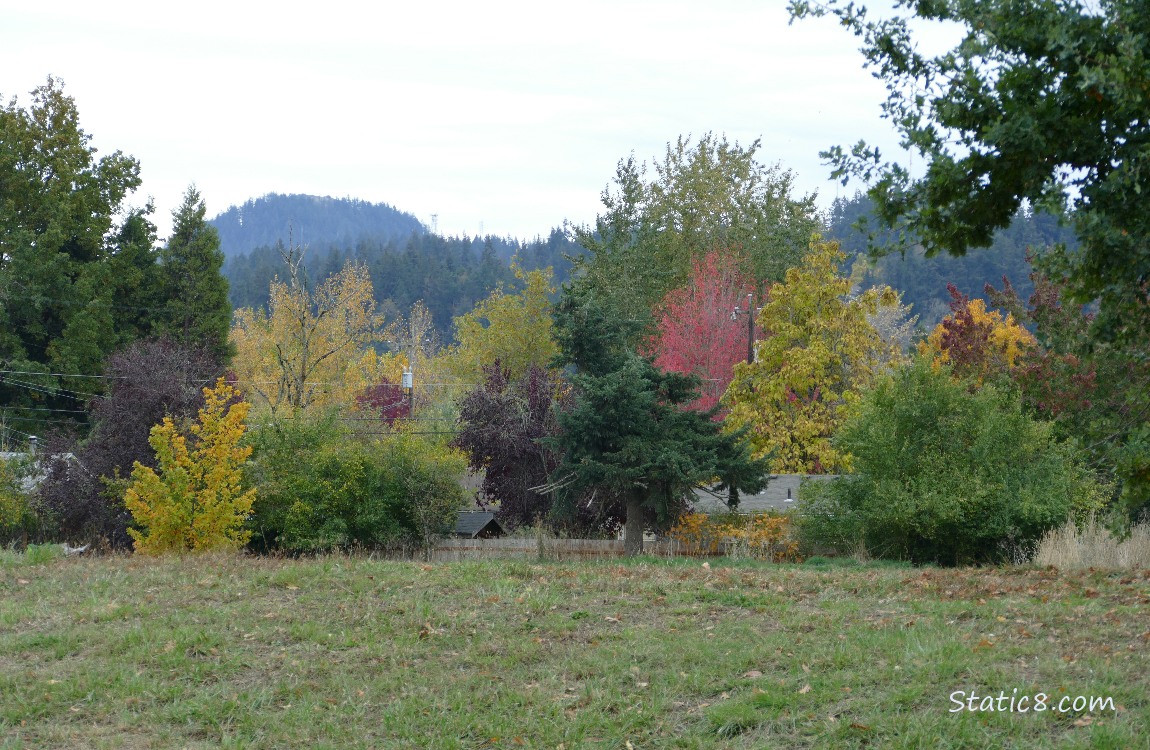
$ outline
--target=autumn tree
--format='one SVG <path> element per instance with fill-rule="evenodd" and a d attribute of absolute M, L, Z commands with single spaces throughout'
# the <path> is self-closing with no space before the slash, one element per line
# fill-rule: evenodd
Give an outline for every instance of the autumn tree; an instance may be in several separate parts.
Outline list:
<path fill-rule="evenodd" d="M 127 530 L 132 520 L 123 503 L 124 485 L 136 462 L 156 469 L 155 452 L 149 443 L 150 429 L 169 415 L 177 424 L 192 420 L 203 404 L 203 385 L 216 381 L 223 368 L 206 350 L 186 348 L 168 339 L 145 339 L 134 343 L 110 356 L 104 367 L 108 391 L 85 404 L 91 431 L 85 439 L 63 434 L 49 434 L 45 446 L 47 476 L 37 492 L 37 507 L 51 522 L 54 534 L 75 543 L 92 542 L 119 549 L 131 547 Z"/>
<path fill-rule="evenodd" d="M 835 166 L 834 177 L 856 177 L 868 184 L 881 222 L 903 229 L 930 253 L 964 254 L 969 249 L 990 246 L 995 231 L 1007 226 L 1021 207 L 1032 205 L 1059 215 L 1067 207 L 1082 250 L 1060 255 L 1054 265 L 1068 276 L 1068 290 L 1080 304 L 1100 298 L 1100 317 L 1093 328 L 1111 339 L 1146 331 L 1150 296 L 1150 218 L 1142 197 L 1150 192 L 1146 83 L 1150 60 L 1150 18 L 1143 0 L 1101 0 L 1095 4 L 1068 0 L 1021 0 L 1010 2 L 909 0 L 896 6 L 900 12 L 877 20 L 856 2 L 791 0 L 792 18 L 832 14 L 861 40 L 865 62 L 888 87 L 883 110 L 925 169 L 920 177 L 861 141 L 849 150 L 836 146 L 824 154 Z M 920 30 L 933 22 L 959 28 L 964 36 L 954 48 L 930 57 L 917 45 Z"/>
<path fill-rule="evenodd" d="M 460 428 L 453 443 L 466 452 L 472 471 L 484 473 L 479 498 L 480 505 L 495 510 L 501 523 L 511 529 L 541 521 L 574 534 L 593 533 L 616 528 L 622 523 L 622 505 L 617 503 L 586 502 L 587 498 L 548 491 L 549 479 L 563 458 L 555 442 L 559 432 L 558 412 L 569 404 L 569 389 L 554 370 L 533 365 L 520 377 L 515 379 L 497 362 L 485 368 L 483 383 L 464 396 L 460 405 Z"/>
<path fill-rule="evenodd" d="M 1024 353 L 1035 344 L 1033 336 L 1008 313 L 1005 317 L 997 310 L 987 310 L 983 299 L 971 299 L 963 294 L 952 284 L 948 284 L 947 289 L 952 298 L 951 311 L 919 346 L 919 353 L 929 358 L 936 367 L 947 363 L 956 377 L 970 379 L 975 386 L 980 385 L 989 377 L 1004 375 L 1017 366 Z"/>
<path fill-rule="evenodd" d="M 713 250 L 692 262 L 692 270 L 686 284 L 669 292 L 656 309 L 656 332 L 648 341 L 646 351 L 664 371 L 695 375 L 700 379 L 700 397 L 687 407 L 701 411 L 709 411 L 715 408 L 732 380 L 734 364 L 746 361 L 748 345 L 763 335 L 757 327 L 749 330 L 748 315 L 753 321 L 756 304 L 767 296 L 761 289 L 756 295 L 753 286 L 739 268 L 737 260 L 730 254 Z M 737 308 L 744 317 L 735 314 Z"/>
<path fill-rule="evenodd" d="M 534 366 L 547 366 L 558 352 L 551 333 L 552 324 L 550 296 L 554 293 L 551 269 L 525 271 L 514 262 L 511 269 L 524 287 L 520 292 L 510 293 L 499 286 L 471 311 L 455 319 L 457 344 L 447 352 L 449 370 L 464 383 L 478 383 L 482 378 L 484 369 L 498 361 L 509 373 L 511 379 L 518 379 Z"/>
<path fill-rule="evenodd" d="M 170 416 L 152 429 L 149 441 L 156 454 L 158 471 L 137 462 L 124 501 L 138 527 L 129 529 L 137 552 L 153 554 L 191 550 L 238 549 L 250 538 L 250 532 L 243 528 L 255 498 L 255 489 L 242 490 L 242 466 L 252 451 L 252 447 L 240 445 L 249 404 L 241 400 L 237 391 L 220 378 L 214 387 L 203 389 L 204 403 L 196 423 L 191 426 L 191 440 L 181 434 Z"/>
<path fill-rule="evenodd" d="M 289 274 L 287 283 L 277 280 L 272 283 L 268 312 L 247 308 L 236 311 L 232 337 L 237 353 L 235 368 L 241 384 L 274 414 L 281 410 L 304 411 L 315 405 L 347 404 L 378 378 L 362 376 L 376 368 L 378 361 L 369 347 L 378 340 L 381 322 L 376 314 L 372 286 L 367 270 L 363 266 L 349 265 L 311 289 L 302 268 L 302 249 L 292 246 L 283 254 Z"/>
<path fill-rule="evenodd" d="M 774 473 L 827 473 L 846 469 L 850 458 L 831 444 L 831 437 L 844 418 L 844 410 L 872 382 L 884 363 L 899 359 L 902 353 L 881 338 L 867 318 L 882 306 L 897 305 L 898 297 L 889 287 L 871 289 L 851 298 L 849 279 L 838 270 L 845 257 L 835 242 L 825 242 L 816 237 L 800 267 L 787 271 L 785 283 L 775 285 L 757 320 L 765 335 L 757 344 L 754 364 L 736 364 L 734 378 L 722 401 L 730 409 L 726 422 L 733 428 L 746 429 L 755 457 L 767 457 Z"/>
<path fill-rule="evenodd" d="M 637 163 L 633 156 L 618 163 L 614 184 L 602 193 L 603 210 L 594 225 L 575 229 L 575 239 L 589 252 L 576 262 L 580 283 L 596 287 L 600 295 L 611 299 L 627 318 L 650 322 L 651 310 L 671 290 L 685 285 L 694 261 L 714 249 L 735 250 L 744 276 L 757 283 L 781 279 L 786 269 L 800 261 L 812 234 L 821 228 L 812 196 L 794 197 L 794 175 L 776 165 L 768 166 L 758 160 L 759 140 L 744 147 L 708 132 L 694 142 L 685 137 L 667 145 L 663 158 L 652 165 L 650 178 L 645 163 Z"/>

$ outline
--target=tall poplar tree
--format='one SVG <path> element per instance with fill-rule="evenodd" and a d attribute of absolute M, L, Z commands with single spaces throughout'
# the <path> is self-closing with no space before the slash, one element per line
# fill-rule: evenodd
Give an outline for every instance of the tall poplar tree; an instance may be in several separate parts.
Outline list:
<path fill-rule="evenodd" d="M 602 192 L 603 210 L 593 226 L 576 227 L 574 237 L 589 253 L 575 262 L 577 272 L 630 318 L 648 325 L 653 307 L 671 290 L 685 284 L 695 260 L 717 249 L 738 259 L 740 269 L 753 283 L 781 280 L 786 270 L 800 262 L 812 234 L 821 228 L 813 195 L 794 196 L 794 174 L 777 166 L 760 163 L 757 153 L 761 145 L 758 140 L 745 147 L 708 132 L 696 141 L 680 137 L 650 169 L 632 157 L 619 161 L 614 183 Z"/>
<path fill-rule="evenodd" d="M 161 296 L 165 301 L 154 326 L 156 334 L 167 335 L 184 346 L 205 348 L 220 359 L 230 358 L 232 351 L 228 338 L 232 312 L 228 296 L 228 282 L 221 272 L 224 260 L 217 231 L 205 220 L 206 206 L 194 185 L 187 188 L 182 205 L 173 212 L 174 223 L 172 235 L 160 252 L 161 271 L 160 276 Z"/>

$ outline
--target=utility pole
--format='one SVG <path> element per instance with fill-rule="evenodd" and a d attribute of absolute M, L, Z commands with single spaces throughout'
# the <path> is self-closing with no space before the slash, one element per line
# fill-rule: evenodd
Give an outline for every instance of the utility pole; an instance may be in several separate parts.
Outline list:
<path fill-rule="evenodd" d="M 744 314 L 747 316 L 748 327 L 747 332 L 747 363 L 750 364 L 754 362 L 754 332 L 755 318 L 762 308 L 756 308 L 753 304 L 753 294 L 747 293 L 747 304 L 744 310 L 737 305 L 731 313 L 731 321 L 737 320 L 738 316 Z"/>
<path fill-rule="evenodd" d="M 409 412 L 408 420 L 412 419 L 414 414 L 414 395 L 413 370 L 409 367 L 405 367 L 402 377 L 402 388 L 406 391 L 408 396 Z"/>

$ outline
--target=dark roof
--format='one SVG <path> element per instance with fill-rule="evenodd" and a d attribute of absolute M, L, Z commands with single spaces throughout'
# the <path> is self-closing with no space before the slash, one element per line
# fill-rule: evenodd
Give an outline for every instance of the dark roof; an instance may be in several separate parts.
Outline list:
<path fill-rule="evenodd" d="M 836 478 L 836 475 L 771 474 L 767 486 L 761 493 L 741 496 L 737 511 L 741 513 L 752 513 L 768 511 L 783 511 L 791 509 L 799 497 L 802 482 L 806 480 L 815 481 L 824 481 Z M 696 512 L 709 513 L 728 512 L 726 493 L 720 493 L 718 498 L 715 494 L 696 489 L 694 505 Z"/>
<path fill-rule="evenodd" d="M 475 538 L 485 532 L 500 535 L 506 532 L 495 518 L 494 512 L 484 511 L 458 511 L 454 535 Z"/>

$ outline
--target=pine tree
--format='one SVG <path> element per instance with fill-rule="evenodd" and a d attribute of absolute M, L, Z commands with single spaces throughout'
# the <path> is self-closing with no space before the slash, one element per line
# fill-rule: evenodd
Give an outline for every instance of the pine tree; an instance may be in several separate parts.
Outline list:
<path fill-rule="evenodd" d="M 642 534 L 646 526 L 670 526 L 684 510 L 694 487 L 716 483 L 745 492 L 761 490 L 768 469 L 764 461 L 752 460 L 740 433 L 723 432 L 713 419 L 713 411 L 702 412 L 685 408 L 698 397 L 698 377 L 663 372 L 624 344 L 631 324 L 624 318 L 612 317 L 592 294 L 584 296 L 569 287 L 557 314 L 557 338 L 564 349 L 556 364 L 575 365 L 581 371 L 571 378 L 575 394 L 573 408 L 558 415 L 561 434 L 555 442 L 565 454 L 554 474 L 554 486 L 568 492 L 593 491 L 607 501 L 621 502 L 626 508 L 626 553 L 631 556 L 642 552 Z M 584 321 L 594 321 L 596 325 L 582 326 Z"/>
<path fill-rule="evenodd" d="M 161 297 L 166 302 L 156 321 L 155 333 L 168 336 L 185 346 L 207 348 L 213 355 L 222 359 L 230 358 L 232 351 L 228 338 L 232 312 L 228 296 L 228 283 L 221 272 L 224 260 L 216 229 L 205 221 L 206 207 L 194 184 L 186 191 L 183 203 L 173 214 L 174 222 L 172 235 L 161 252 Z"/>

